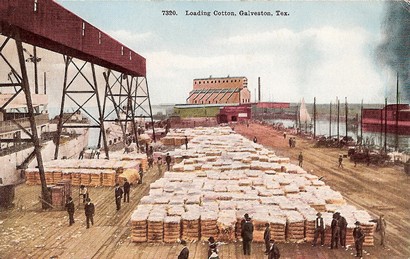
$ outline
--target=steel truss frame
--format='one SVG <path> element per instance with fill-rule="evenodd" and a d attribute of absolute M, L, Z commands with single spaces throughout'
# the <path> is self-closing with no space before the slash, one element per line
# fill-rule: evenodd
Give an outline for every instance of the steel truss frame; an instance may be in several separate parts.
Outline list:
<path fill-rule="evenodd" d="M 103 108 L 104 121 L 109 122 L 118 122 L 121 128 L 123 137 L 123 142 L 126 147 L 129 143 L 128 136 L 132 135 L 136 141 L 137 148 L 139 148 L 138 137 L 139 136 L 138 127 L 146 127 L 142 124 L 141 120 L 149 117 L 152 125 L 153 125 L 152 109 L 149 94 L 147 79 L 144 77 L 137 77 L 108 70 L 109 71 L 103 73 L 106 84 Z M 116 115 L 116 119 L 110 119 L 114 111 Z M 155 136 L 155 129 L 152 127 L 154 141 L 156 141 Z M 131 127 L 128 127 L 130 123 Z"/>
<path fill-rule="evenodd" d="M 2 52 L 11 38 L 7 36 L 4 41 L 0 46 L 0 56 L 9 67 L 12 73 L 8 75 L 11 83 L 0 83 L 0 88 L 7 87 L 13 87 L 15 92 L 12 96 L 0 109 L 2 113 L 12 101 L 15 98 L 22 92 L 24 93 L 26 101 L 28 118 L 29 119 L 31 132 L 28 131 L 15 120 L 11 120 L 16 125 L 30 137 L 27 141 L 32 142 L 34 146 L 34 151 L 28 156 L 31 157 L 36 156 L 41 184 L 42 200 L 42 208 L 45 209 L 49 208 L 51 203 L 51 195 L 47 188 L 42 157 L 41 151 L 41 147 L 35 119 L 34 111 L 31 93 L 26 64 L 26 59 L 24 56 L 25 49 L 24 49 L 18 32 L 15 32 L 14 38 L 16 45 L 17 52 L 20 69 L 20 73 L 16 70 L 8 59 L 4 56 Z M 34 69 L 38 69 L 36 65 Z M 14 79 L 16 82 L 13 81 L 13 77 Z"/>
<path fill-rule="evenodd" d="M 102 135 L 105 154 L 107 159 L 109 159 L 109 153 L 106 136 L 106 132 L 104 127 L 104 123 L 96 76 L 95 68 L 93 63 L 80 60 L 84 62 L 81 66 L 77 65 L 74 58 L 64 55 L 65 70 L 64 75 L 63 92 L 60 107 L 60 112 L 57 130 L 57 136 L 61 135 L 63 128 L 99 128 Z M 90 124 L 78 125 L 68 125 L 67 123 L 78 111 L 82 111 L 88 115 L 91 120 Z M 66 98 L 67 98 L 78 107 L 64 120 L 64 110 L 66 103 Z M 88 89 L 84 88 L 80 90 L 70 89 L 78 78 L 83 78 L 87 83 Z M 98 118 L 92 115 L 85 107 L 85 105 L 90 103 L 94 100 L 98 110 Z M 56 147 L 54 157 L 54 159 L 58 159 L 58 153 L 60 140 L 59 136 L 56 140 Z M 88 78 L 85 69 L 88 63 L 91 69 L 91 79 Z M 75 73 L 69 82 L 69 70 L 71 66 L 74 69 Z M 84 101 L 80 101 L 84 97 L 86 97 Z"/>

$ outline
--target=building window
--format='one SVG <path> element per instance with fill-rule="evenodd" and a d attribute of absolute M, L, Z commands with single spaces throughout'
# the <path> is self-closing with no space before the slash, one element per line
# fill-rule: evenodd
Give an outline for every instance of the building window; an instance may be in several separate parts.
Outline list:
<path fill-rule="evenodd" d="M 98 35 L 98 41 L 100 45 L 102 42 L 101 36 L 102 38 L 101 33 L 100 31 Z"/>
<path fill-rule="evenodd" d="M 129 55 L 129 60 L 132 60 L 132 52 L 130 50 Z"/>
<path fill-rule="evenodd" d="M 218 83 L 220 83 L 220 80 L 218 80 Z"/>
<path fill-rule="evenodd" d="M 200 80 L 199 83 L 200 84 L 201 84 Z"/>
<path fill-rule="evenodd" d="M 85 22 L 83 22 L 82 25 L 82 36 L 85 36 Z"/>
<path fill-rule="evenodd" d="M 209 81 L 206 82 L 209 83 Z"/>
<path fill-rule="evenodd" d="M 121 55 L 124 55 L 124 48 L 125 47 L 121 46 Z"/>
<path fill-rule="evenodd" d="M 213 83 L 213 81 L 210 82 Z"/>
<path fill-rule="evenodd" d="M 196 104 L 197 102 L 195 99 L 194 103 Z"/>

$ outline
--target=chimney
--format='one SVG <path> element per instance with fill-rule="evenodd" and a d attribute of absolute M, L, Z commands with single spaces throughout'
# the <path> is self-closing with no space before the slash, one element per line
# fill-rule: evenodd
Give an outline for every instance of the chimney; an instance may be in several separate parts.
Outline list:
<path fill-rule="evenodd" d="M 261 100 L 261 90 L 260 77 L 258 77 L 258 102 L 262 101 Z"/>

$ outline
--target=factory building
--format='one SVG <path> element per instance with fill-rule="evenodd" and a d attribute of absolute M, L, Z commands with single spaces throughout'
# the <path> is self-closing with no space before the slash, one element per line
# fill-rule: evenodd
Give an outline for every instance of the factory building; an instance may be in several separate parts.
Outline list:
<path fill-rule="evenodd" d="M 247 87 L 248 81 L 246 77 L 231 77 L 222 77 L 214 78 L 212 77 L 200 79 L 193 79 L 193 89 L 190 93 L 187 99 L 187 104 L 239 104 L 250 103 L 251 97 L 250 92 Z"/>

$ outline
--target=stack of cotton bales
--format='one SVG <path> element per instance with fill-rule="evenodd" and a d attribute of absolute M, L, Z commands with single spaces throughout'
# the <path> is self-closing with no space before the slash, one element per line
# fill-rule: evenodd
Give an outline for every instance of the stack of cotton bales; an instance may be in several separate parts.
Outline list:
<path fill-rule="evenodd" d="M 248 214 L 253 218 L 254 228 L 254 241 L 262 241 L 266 223 L 269 223 L 272 238 L 279 242 L 291 241 L 289 242 L 312 241 L 314 234 L 314 225 L 317 211 L 322 212 L 326 228 L 326 242 L 330 244 L 330 226 L 333 213 L 339 210 L 349 223 L 348 228 L 358 218 L 367 223 L 371 216 L 362 213 L 352 206 L 348 206 L 340 193 L 334 191 L 316 176 L 308 173 L 301 168 L 289 163 L 289 159 L 277 157 L 273 152 L 236 134 L 224 134 L 215 129 L 202 129 L 191 129 L 187 132 L 182 131 L 173 134 L 186 134 L 192 138 L 187 151 L 185 147 L 170 152 L 171 156 L 183 158 L 180 163 L 173 166 L 179 172 L 165 172 L 164 177 L 151 184 L 149 195 L 142 198 L 140 203 L 162 208 L 162 213 L 153 218 L 151 212 L 147 218 L 147 226 L 151 221 L 158 228 L 162 227 L 157 221 L 163 219 L 163 241 L 172 242 L 178 234 L 178 219 L 180 219 L 180 238 L 188 240 L 206 240 L 212 235 L 220 241 L 233 241 L 241 238 L 241 227 L 244 214 Z M 370 244 L 372 240 L 371 224 L 364 228 L 369 234 L 366 244 Z M 161 237 L 153 236 L 147 230 L 147 240 L 159 241 Z M 347 241 L 351 241 L 351 234 L 348 229 Z M 157 230 L 156 235 L 162 234 Z"/>

